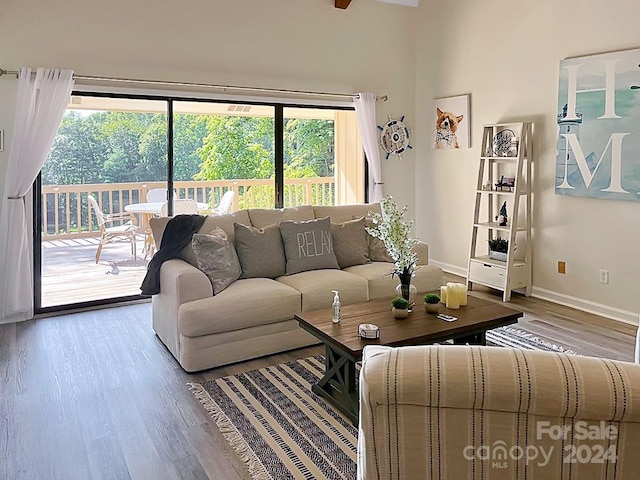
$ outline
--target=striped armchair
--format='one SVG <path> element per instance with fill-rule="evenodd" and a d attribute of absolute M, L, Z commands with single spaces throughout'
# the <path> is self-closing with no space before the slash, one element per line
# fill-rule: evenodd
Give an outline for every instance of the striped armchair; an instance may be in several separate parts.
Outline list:
<path fill-rule="evenodd" d="M 445 480 L 482 479 L 492 480 L 509 479 L 547 480 L 562 479 L 640 479 L 640 365 L 595 358 L 496 347 L 428 346 L 393 348 L 372 346 L 365 348 L 360 376 L 360 415 L 358 447 L 358 478 L 382 480 L 405 479 Z"/>

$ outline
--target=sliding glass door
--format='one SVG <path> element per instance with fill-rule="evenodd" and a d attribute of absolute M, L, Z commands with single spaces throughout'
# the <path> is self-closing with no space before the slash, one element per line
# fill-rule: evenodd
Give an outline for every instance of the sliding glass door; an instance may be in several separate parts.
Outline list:
<path fill-rule="evenodd" d="M 117 297 L 133 297 L 139 295 L 139 287 L 146 270 L 145 233 L 151 213 L 134 207 L 147 202 L 147 195 L 156 195 L 159 202 L 167 199 L 167 102 L 163 101 L 87 96 L 73 96 L 61 124 L 48 157 L 42 168 L 40 178 L 40 283 L 36 287 L 40 308 L 79 303 L 89 303 Z"/>
<path fill-rule="evenodd" d="M 353 110 L 269 104 L 231 103 L 151 97 L 146 98 L 97 94 L 74 94 L 36 186 L 37 245 L 35 253 L 36 311 L 41 312 L 139 298 L 139 288 L 154 250 L 148 220 L 154 216 L 171 215 L 175 199 L 194 199 L 200 213 L 222 213 L 247 208 L 270 208 L 306 204 L 325 205 L 359 203 L 364 200 L 364 160 Z"/>

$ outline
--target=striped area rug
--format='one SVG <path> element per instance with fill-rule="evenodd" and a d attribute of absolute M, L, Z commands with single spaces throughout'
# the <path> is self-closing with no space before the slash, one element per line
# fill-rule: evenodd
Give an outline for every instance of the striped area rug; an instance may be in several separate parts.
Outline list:
<path fill-rule="evenodd" d="M 323 400 L 311 392 L 310 385 L 321 379 L 324 369 L 323 356 L 317 356 L 289 362 L 203 383 L 188 383 L 191 390 L 210 415 L 232 448 L 245 464 L 253 480 L 315 479 L 356 479 L 357 429 Z M 509 327 L 503 327 L 486 333 L 488 344 L 530 349 L 575 353 L 560 346 L 554 345 L 527 332 Z"/>

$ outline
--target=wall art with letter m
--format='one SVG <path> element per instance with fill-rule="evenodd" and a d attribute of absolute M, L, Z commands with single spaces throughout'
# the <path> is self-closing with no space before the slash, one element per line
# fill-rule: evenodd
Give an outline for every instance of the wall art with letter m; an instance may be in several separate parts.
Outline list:
<path fill-rule="evenodd" d="M 610 53 L 566 59 L 560 62 L 557 124 L 558 129 L 555 194 L 611 199 L 640 201 L 640 49 L 635 49 Z"/>

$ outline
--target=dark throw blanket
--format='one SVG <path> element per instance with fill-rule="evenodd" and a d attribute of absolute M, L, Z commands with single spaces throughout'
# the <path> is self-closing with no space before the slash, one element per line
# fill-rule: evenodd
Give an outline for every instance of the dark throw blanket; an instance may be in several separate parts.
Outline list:
<path fill-rule="evenodd" d="M 159 249 L 149 262 L 147 272 L 140 288 L 142 295 L 152 295 L 160 293 L 160 268 L 163 263 L 168 260 L 177 258 L 181 258 L 180 253 L 192 240 L 193 234 L 197 232 L 205 221 L 206 217 L 201 215 L 177 215 L 168 222 L 164 231 Z"/>

